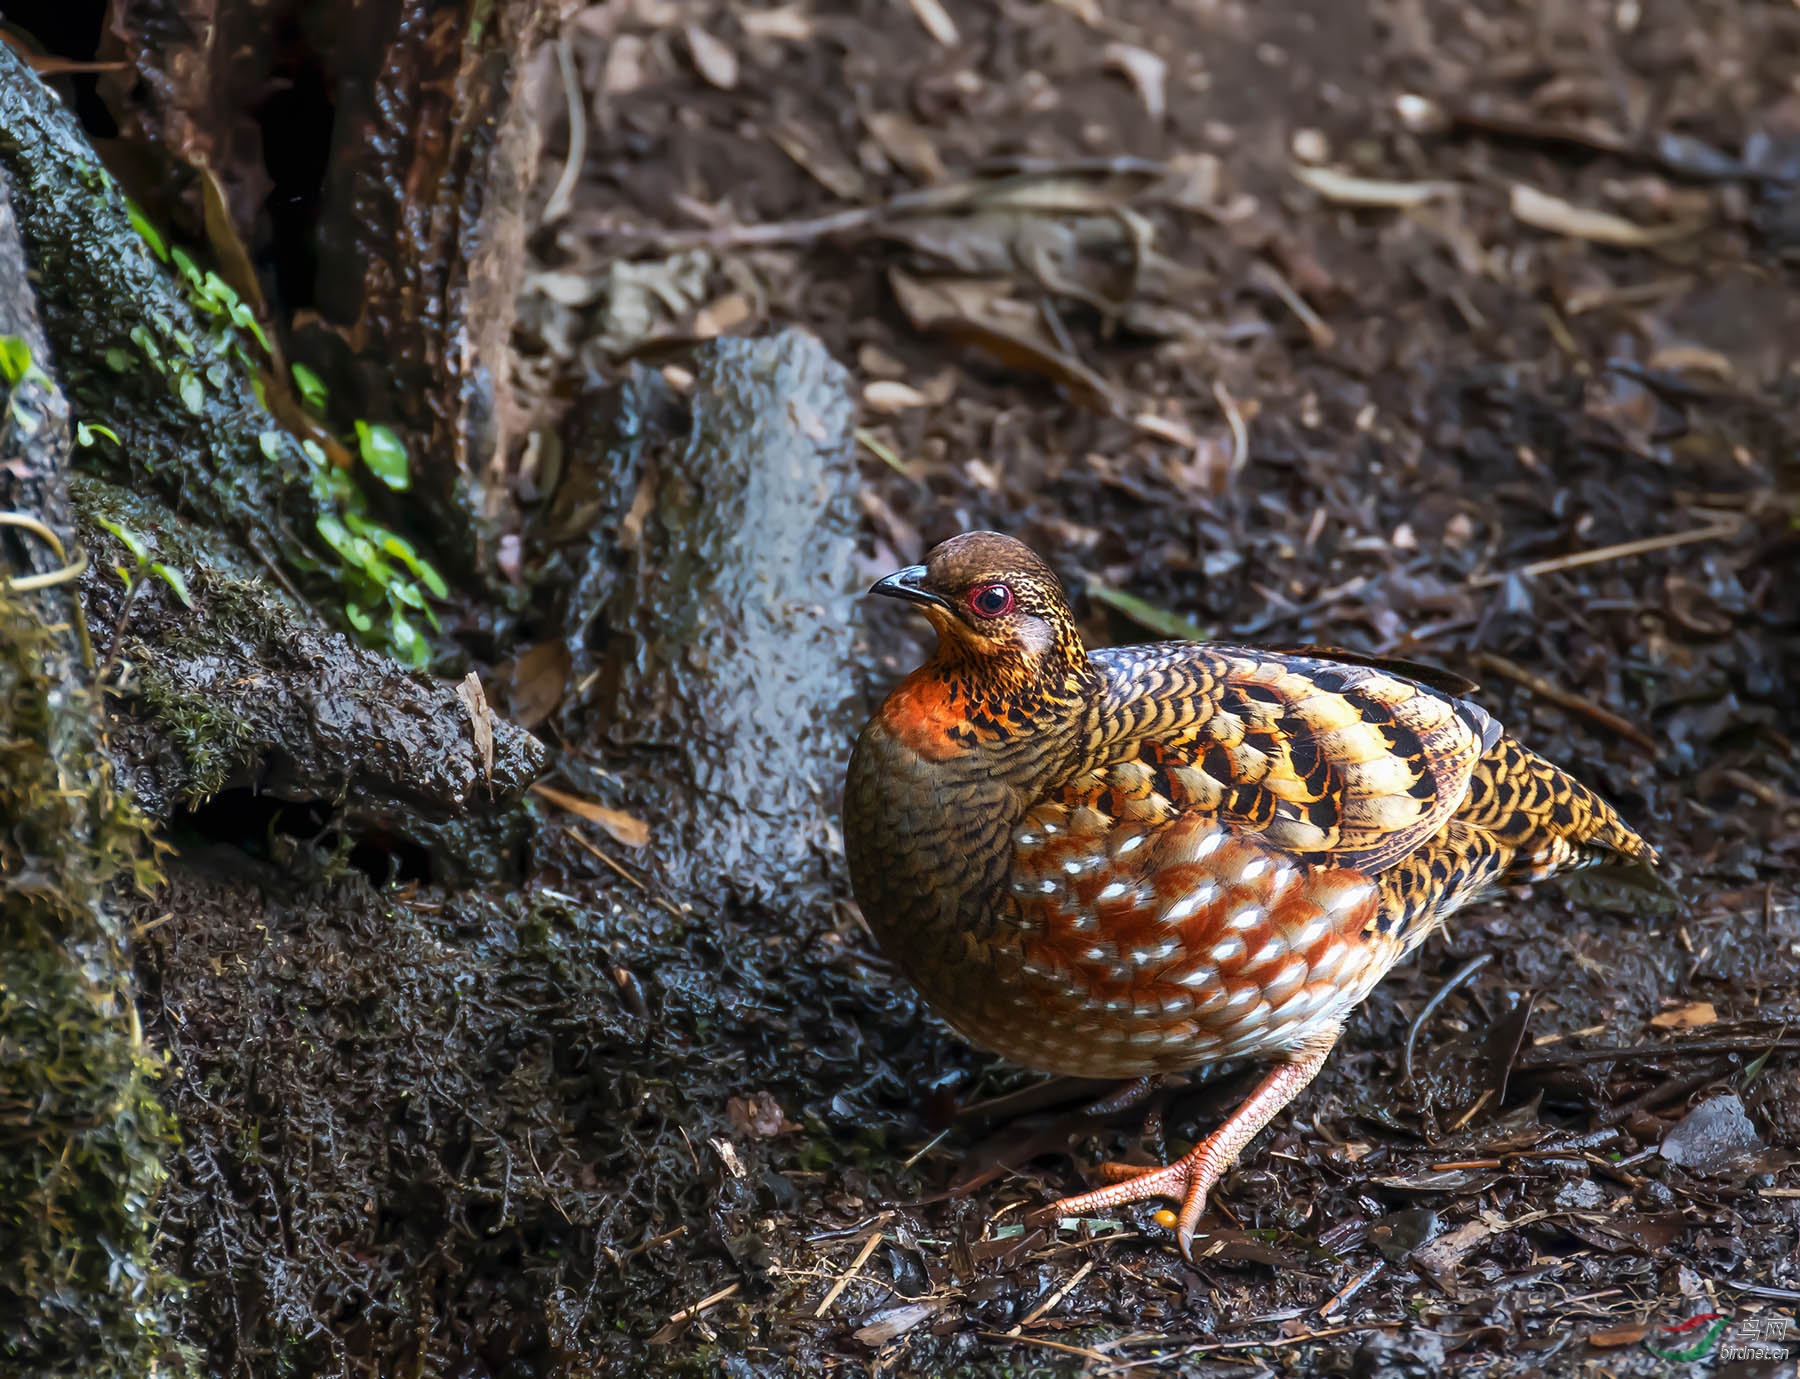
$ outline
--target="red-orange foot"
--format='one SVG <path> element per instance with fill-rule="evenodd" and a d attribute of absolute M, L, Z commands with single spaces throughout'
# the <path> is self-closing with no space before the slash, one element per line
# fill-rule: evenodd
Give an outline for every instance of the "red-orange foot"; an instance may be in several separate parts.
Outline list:
<path fill-rule="evenodd" d="M 1336 1040 L 1338 1029 L 1333 1026 L 1289 1054 L 1291 1061 L 1278 1065 L 1213 1134 L 1175 1162 L 1159 1169 L 1119 1163 L 1104 1163 L 1099 1168 L 1111 1185 L 1059 1201 L 1037 1214 L 1042 1219 L 1089 1215 L 1147 1199 L 1165 1196 L 1180 1201 L 1176 1226 L 1177 1240 L 1183 1256 L 1193 1263 L 1192 1240 L 1210 1190 L 1255 1135 L 1314 1078 Z"/>
<path fill-rule="evenodd" d="M 1112 1185 L 1060 1200 L 1042 1211 L 1044 1216 L 1057 1218 L 1087 1216 L 1143 1200 L 1167 1196 L 1180 1202 L 1176 1225 L 1177 1240 L 1183 1256 L 1193 1263 L 1192 1241 L 1210 1191 L 1231 1161 L 1229 1156 L 1221 1159 L 1216 1135 L 1196 1146 L 1176 1162 L 1160 1168 L 1112 1162 L 1099 1164 L 1099 1171 Z"/>

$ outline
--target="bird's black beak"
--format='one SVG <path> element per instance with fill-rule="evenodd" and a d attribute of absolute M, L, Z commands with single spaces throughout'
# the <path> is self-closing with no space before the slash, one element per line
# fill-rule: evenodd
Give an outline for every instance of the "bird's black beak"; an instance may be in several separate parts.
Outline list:
<path fill-rule="evenodd" d="M 923 587 L 923 583 L 927 575 L 927 568 L 923 565 L 912 565 L 899 570 L 881 579 L 872 586 L 869 592 L 925 606 L 947 607 L 947 600 Z"/>

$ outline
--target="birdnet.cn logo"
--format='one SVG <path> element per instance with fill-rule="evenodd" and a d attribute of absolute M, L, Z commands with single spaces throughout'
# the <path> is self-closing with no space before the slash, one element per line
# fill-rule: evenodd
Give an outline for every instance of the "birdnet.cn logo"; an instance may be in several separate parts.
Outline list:
<path fill-rule="evenodd" d="M 1748 1317 L 1733 1330 L 1733 1335 L 1721 1343 L 1721 1338 L 1733 1320 L 1725 1314 L 1709 1311 L 1661 1329 L 1657 1339 L 1644 1341 L 1646 1348 L 1659 1357 L 1669 1361 L 1694 1362 L 1711 1357 L 1716 1363 L 1783 1362 L 1793 1359 L 1800 1334 L 1793 1317 L 1778 1314 Z"/>

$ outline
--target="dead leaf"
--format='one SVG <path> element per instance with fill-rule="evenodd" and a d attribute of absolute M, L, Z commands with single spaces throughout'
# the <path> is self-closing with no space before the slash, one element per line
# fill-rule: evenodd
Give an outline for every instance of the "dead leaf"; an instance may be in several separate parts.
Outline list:
<path fill-rule="evenodd" d="M 1166 110 L 1166 88 L 1167 64 L 1164 59 L 1143 48 L 1114 41 L 1103 49 L 1103 61 L 1106 68 L 1122 73 L 1132 83 L 1152 122 L 1161 122 Z"/>
<path fill-rule="evenodd" d="M 892 112 L 880 112 L 867 116 L 865 124 L 871 135 L 889 159 L 922 182 L 937 182 L 945 176 L 945 169 L 937 149 L 925 131 L 906 116 Z"/>
<path fill-rule="evenodd" d="M 1611 213 L 1576 206 L 1569 202 L 1521 183 L 1514 183 L 1511 189 L 1510 205 L 1513 216 L 1526 225 L 1574 238 L 1628 248 L 1651 246 L 1692 235 L 1701 227 L 1694 223 L 1646 227 Z"/>
<path fill-rule="evenodd" d="M 604 806 L 583 797 L 561 791 L 536 782 L 529 788 L 549 803 L 599 825 L 619 844 L 635 849 L 648 845 L 650 834 L 648 825 L 631 814 Z"/>
<path fill-rule="evenodd" d="M 571 655 L 566 641 L 558 638 L 531 646 L 517 658 L 512 667 L 507 699 L 513 721 L 528 731 L 533 731 L 545 721 L 560 703 L 564 695 L 571 666 Z"/>
<path fill-rule="evenodd" d="M 1452 1280 L 1464 1259 L 1496 1230 L 1481 1219 L 1474 1219 L 1414 1249 L 1407 1258 L 1431 1277 L 1441 1281 Z"/>
<path fill-rule="evenodd" d="M 1649 1022 L 1653 1027 L 1665 1029 L 1685 1029 L 1702 1027 L 1716 1022 L 1718 1013 L 1711 1002 L 1697 1002 L 1653 1016 Z"/>
<path fill-rule="evenodd" d="M 766 136 L 808 174 L 838 197 L 850 201 L 863 201 L 866 191 L 866 182 L 861 172 L 836 152 L 822 146 L 819 135 L 810 127 L 790 119 L 778 118 L 765 127 Z"/>
<path fill-rule="evenodd" d="M 1041 317 L 1033 305 L 1011 297 L 1011 284 L 1005 280 L 915 279 L 898 269 L 890 269 L 889 279 L 904 313 L 916 329 L 938 331 L 983 350 L 1003 364 L 1043 375 L 1064 386 L 1075 400 L 1105 415 L 1121 415 L 1121 408 L 1110 383 L 1080 361 L 1061 350 L 1043 334 Z"/>
<path fill-rule="evenodd" d="M 747 1098 L 734 1096 L 728 1099 L 726 1110 L 727 1119 L 736 1134 L 752 1139 L 764 1139 L 798 1130 L 801 1126 L 787 1117 L 773 1095 L 765 1090 L 757 1090 Z"/>
<path fill-rule="evenodd" d="M 599 84 L 600 94 L 610 97 L 629 94 L 645 84 L 648 78 L 646 67 L 649 52 L 647 40 L 638 34 L 620 34 L 609 45 Z"/>
<path fill-rule="evenodd" d="M 1447 181 L 1396 181 L 1364 178 L 1341 173 L 1319 166 L 1295 165 L 1292 170 L 1294 176 L 1328 201 L 1339 204 L 1363 207 L 1400 208 L 1416 206 L 1435 199 L 1455 195 L 1459 189 L 1456 183 Z"/>
<path fill-rule="evenodd" d="M 944 1307 L 944 1301 L 933 1299 L 906 1303 L 881 1310 L 871 1315 L 867 1323 L 854 1332 L 856 1339 L 868 1346 L 878 1348 L 898 1338 L 933 1316 Z"/>
<path fill-rule="evenodd" d="M 1601 1348 L 1612 1348 L 1635 1344 L 1641 1341 L 1647 1333 L 1648 1327 L 1643 1324 L 1634 1324 L 1590 1333 L 1586 1339 L 1590 1345 Z"/>
<path fill-rule="evenodd" d="M 478 675 L 471 670 L 458 685 L 456 693 L 470 716 L 473 741 L 482 766 L 484 779 L 492 794 L 492 771 L 494 756 L 493 715 Z"/>
<path fill-rule="evenodd" d="M 959 44 L 960 37 L 957 27 L 939 0 L 910 0 L 911 7 L 922 25 L 937 42 L 946 47 L 953 48 Z"/>
<path fill-rule="evenodd" d="M 708 1142 L 720 1159 L 730 1177 L 741 1179 L 747 1177 L 747 1171 L 740 1159 L 733 1144 L 722 1137 L 712 1137 Z"/>
<path fill-rule="evenodd" d="M 864 404 L 876 412 L 890 413 L 930 404 L 926 394 L 904 383 L 888 380 L 876 380 L 865 386 L 863 396 Z"/>
<path fill-rule="evenodd" d="M 814 35 L 814 25 L 803 4 L 794 3 L 767 10 L 760 10 L 742 7 L 737 10 L 738 20 L 749 37 L 763 39 L 783 39 L 802 43 L 810 41 Z"/>
<path fill-rule="evenodd" d="M 708 83 L 722 90 L 731 90 L 736 87 L 739 75 L 738 57 L 730 47 L 697 25 L 687 25 L 684 32 L 695 68 Z"/>
<path fill-rule="evenodd" d="M 732 293 L 702 308 L 694 317 L 693 330 L 697 338 L 708 339 L 717 337 L 749 320 L 753 309 L 747 297 L 740 293 Z"/>

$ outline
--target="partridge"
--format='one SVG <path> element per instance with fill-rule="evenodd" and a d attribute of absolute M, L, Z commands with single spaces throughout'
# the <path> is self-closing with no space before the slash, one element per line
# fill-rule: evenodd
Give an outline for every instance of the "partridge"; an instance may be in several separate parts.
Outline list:
<path fill-rule="evenodd" d="M 956 536 L 872 590 L 916 605 L 938 632 L 936 653 L 891 693 L 857 740 L 844 787 L 845 844 L 854 893 L 877 939 L 941 1017 L 971 1042 L 1030 1067 L 1083 1077 L 1135 1079 L 1253 1055 L 1275 1067 L 1220 1128 L 1165 1168 L 1102 1164 L 1109 1185 L 1055 1204 L 1058 1215 L 1086 1215 L 1155 1196 L 1178 1199 L 1177 1240 L 1187 1256 L 1209 1191 L 1250 1140 L 1316 1076 L 1349 1015 L 1387 971 L 1457 909 L 1494 888 L 1610 861 L 1655 864 L 1655 854 L 1601 797 L 1509 736 L 1454 678 L 1405 663 L 1184 641 L 1087 651 L 1055 575 L 1027 546 L 996 532 Z"/>

